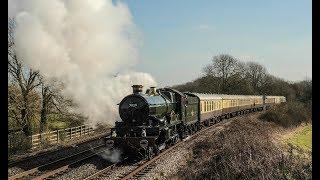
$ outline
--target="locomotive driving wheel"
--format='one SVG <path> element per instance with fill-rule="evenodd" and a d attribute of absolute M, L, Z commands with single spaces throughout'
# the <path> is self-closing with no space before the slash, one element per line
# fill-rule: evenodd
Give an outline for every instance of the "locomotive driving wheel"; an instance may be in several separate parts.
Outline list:
<path fill-rule="evenodd" d="M 160 151 L 158 145 L 154 145 L 154 149 L 153 147 L 154 150 L 154 154 L 157 155 L 161 152 Z"/>

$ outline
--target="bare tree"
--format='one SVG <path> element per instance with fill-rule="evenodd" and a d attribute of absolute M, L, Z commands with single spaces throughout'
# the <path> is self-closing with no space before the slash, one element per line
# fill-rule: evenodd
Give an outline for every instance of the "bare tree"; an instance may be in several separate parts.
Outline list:
<path fill-rule="evenodd" d="M 237 76 L 241 75 L 242 66 L 241 65 L 237 59 L 227 54 L 220 54 L 222 55 L 215 56 L 213 57 L 212 62 L 212 63 L 208 65 L 203 68 L 203 72 L 208 76 L 208 75 L 220 78 L 221 81 L 220 86 L 220 92 L 224 93 L 228 91 L 228 87 L 231 83 L 231 79 Z"/>
<path fill-rule="evenodd" d="M 63 87 L 61 82 L 58 81 L 53 79 L 47 80 L 42 76 L 39 76 L 39 80 L 41 84 L 41 97 L 42 103 L 41 103 L 40 124 L 40 131 L 43 132 L 46 130 L 47 126 L 47 119 L 48 115 L 53 114 L 57 114 L 64 115 L 68 114 L 69 116 L 67 108 L 71 105 L 70 100 L 69 100 L 62 96 L 61 91 Z"/>
<path fill-rule="evenodd" d="M 250 84 L 253 88 L 255 92 L 260 93 L 261 91 L 260 87 L 264 84 L 266 76 L 267 76 L 267 71 L 265 67 L 255 62 L 247 62 L 246 65 L 246 70 L 245 74 Z"/>
<path fill-rule="evenodd" d="M 19 86 L 12 84 L 11 83 L 8 87 L 8 114 L 9 128 L 12 129 L 21 129 L 24 133 L 24 134 L 28 136 L 31 135 L 32 131 L 32 121 L 36 120 L 38 119 L 37 115 L 39 112 L 40 102 L 40 98 L 41 98 L 38 93 L 34 90 L 30 91 L 27 96 L 24 96 L 21 92 L 21 90 Z"/>
<path fill-rule="evenodd" d="M 27 135 L 31 135 L 31 125 L 30 118 L 33 113 L 30 108 L 31 101 L 29 97 L 32 92 L 36 87 L 40 85 L 39 81 L 37 79 L 39 72 L 31 69 L 25 66 L 22 62 L 17 56 L 14 41 L 14 33 L 15 24 L 13 19 L 8 19 L 8 71 L 10 80 L 17 85 L 21 94 L 21 104 L 19 116 L 19 121 L 25 134 Z M 12 99 L 17 97 L 11 96 Z"/>
<path fill-rule="evenodd" d="M 43 80 L 43 77 L 40 78 L 41 86 L 41 91 L 42 101 L 41 105 L 40 122 L 40 132 L 44 132 L 46 130 L 47 124 L 47 118 L 48 110 L 50 102 L 52 102 L 53 93 L 50 90 L 50 86 L 45 84 Z"/>

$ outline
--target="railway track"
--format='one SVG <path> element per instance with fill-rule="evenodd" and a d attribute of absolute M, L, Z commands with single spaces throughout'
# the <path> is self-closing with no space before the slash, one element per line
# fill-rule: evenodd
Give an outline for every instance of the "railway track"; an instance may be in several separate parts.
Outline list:
<path fill-rule="evenodd" d="M 121 180 L 138 179 L 142 177 L 147 173 L 153 169 L 156 165 L 156 161 L 181 145 L 186 142 L 191 140 L 192 139 L 214 127 L 215 126 L 208 126 L 210 127 L 206 127 L 199 131 L 189 136 L 190 138 L 185 139 L 181 141 L 170 147 L 152 159 L 148 161 L 147 161 L 132 171 L 121 178 Z"/>
<path fill-rule="evenodd" d="M 208 130 L 215 127 L 214 125 L 219 124 L 223 121 L 229 120 L 231 122 L 232 118 L 230 119 L 222 120 L 216 123 L 209 126 L 205 126 L 199 131 L 192 134 L 187 138 L 171 146 L 169 146 L 152 159 L 147 161 L 140 161 L 133 164 L 129 164 L 124 165 L 124 163 L 115 163 L 108 166 L 85 178 L 85 180 L 98 179 L 107 179 L 111 176 L 115 176 L 114 172 L 122 172 L 111 179 L 120 179 L 124 180 L 133 179 L 139 179 L 152 170 L 157 164 L 157 160 L 164 156 L 181 145 L 185 142 L 187 142 Z M 29 170 L 13 176 L 10 176 L 9 179 L 53 179 L 60 175 L 64 174 L 70 171 L 75 165 L 79 164 L 85 160 L 97 155 L 101 151 L 97 150 L 104 145 L 99 145 L 89 150 L 85 150 L 67 157 L 49 163 Z M 242 114 L 244 115 L 239 116 L 246 116 L 246 114 Z"/>
<path fill-rule="evenodd" d="M 41 152 L 34 155 L 29 156 L 20 158 L 15 160 L 9 160 L 8 166 L 9 168 L 13 167 L 18 166 L 21 164 L 32 162 L 38 159 L 44 158 L 60 152 L 61 151 L 70 151 L 75 147 L 83 146 L 88 143 L 95 141 L 108 136 L 111 134 L 109 133 L 103 133 L 95 136 L 90 139 L 83 138 L 85 139 L 81 140 L 77 140 L 76 143 L 77 144 L 70 144 L 65 147 L 58 147 L 57 149 L 53 149 L 48 151 Z"/>
<path fill-rule="evenodd" d="M 20 179 L 37 179 L 35 180 L 49 179 L 53 178 L 58 175 L 60 175 L 66 173 L 70 170 L 71 170 L 71 167 L 87 159 L 89 159 L 95 156 L 96 156 L 104 150 L 99 150 L 99 148 L 103 147 L 103 145 L 99 145 L 97 146 L 96 146 L 91 149 L 82 151 L 67 157 L 59 159 L 49 163 L 36 167 L 18 174 L 11 176 L 8 178 L 9 180 Z"/>
<path fill-rule="evenodd" d="M 150 160 L 137 163 L 134 164 L 129 167 L 125 167 L 126 169 L 130 169 L 125 172 L 117 176 L 117 179 L 121 180 L 138 179 L 139 179 L 152 170 L 156 165 L 156 161 L 181 145 L 186 142 L 196 137 L 212 128 L 214 128 L 213 123 L 211 126 L 207 127 L 204 128 L 199 131 L 192 134 L 187 138 L 169 147 L 159 154 Z M 103 169 L 97 172 L 86 178 L 84 179 L 86 180 L 90 180 L 106 178 L 119 168 L 123 168 L 119 163 L 116 163 Z M 223 121 L 223 120 L 218 123 L 215 124 L 218 124 Z M 242 115 L 240 116 L 244 116 L 246 115 Z"/>

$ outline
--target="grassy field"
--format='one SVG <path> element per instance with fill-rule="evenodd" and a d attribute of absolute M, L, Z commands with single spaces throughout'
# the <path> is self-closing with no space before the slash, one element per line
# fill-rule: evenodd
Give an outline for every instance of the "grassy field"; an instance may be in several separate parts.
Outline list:
<path fill-rule="evenodd" d="M 304 126 L 300 129 L 291 134 L 287 137 L 286 137 L 285 141 L 287 144 L 291 144 L 295 147 L 296 147 L 305 151 L 311 152 L 312 146 L 312 126 L 313 125 L 309 124 L 305 126 Z"/>

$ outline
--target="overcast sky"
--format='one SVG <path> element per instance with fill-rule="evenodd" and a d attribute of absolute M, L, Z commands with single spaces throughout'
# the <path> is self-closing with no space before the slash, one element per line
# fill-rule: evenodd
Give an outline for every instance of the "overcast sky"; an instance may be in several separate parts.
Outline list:
<path fill-rule="evenodd" d="M 140 60 L 135 69 L 153 74 L 160 86 L 178 84 L 190 81 L 200 76 L 202 67 L 210 62 L 211 57 L 222 53 L 226 53 L 247 61 L 256 61 L 267 67 L 268 71 L 274 75 L 292 81 L 302 80 L 307 77 L 312 78 L 312 35 L 311 0 L 233 0 L 143 0 L 125 0 L 141 33 L 142 45 L 140 49 Z"/>

